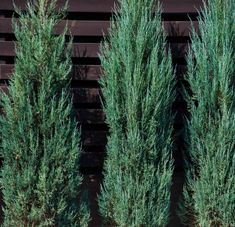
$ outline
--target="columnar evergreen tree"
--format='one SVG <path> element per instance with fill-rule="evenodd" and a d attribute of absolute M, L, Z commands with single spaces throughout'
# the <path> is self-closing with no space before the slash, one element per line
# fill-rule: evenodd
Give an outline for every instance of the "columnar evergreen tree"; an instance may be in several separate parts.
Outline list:
<path fill-rule="evenodd" d="M 224 227 L 235 226 L 235 128 L 235 63 L 235 25 L 234 27 L 235 16 L 234 12 L 235 6 L 235 0 L 209 0 L 208 4 L 204 3 L 204 10 L 199 18 L 200 33 L 198 34 L 194 31 L 192 35 L 192 48 L 188 56 L 188 81 L 191 87 L 192 97 L 188 92 L 187 97 L 189 103 L 191 118 L 187 125 L 189 135 L 188 140 L 189 145 L 186 153 L 187 183 L 184 190 L 184 204 L 181 204 L 181 211 L 182 219 L 187 226 L 199 226 L 203 227 L 216 226 L 222 226 Z"/>
<path fill-rule="evenodd" d="M 143 226 L 165 226 L 168 221 L 172 172 L 172 161 L 171 157 L 172 145 L 171 135 L 172 131 L 172 118 L 171 109 L 174 98 L 174 83 L 171 56 L 167 56 L 166 41 L 161 22 L 160 6 L 153 0 L 122 0 L 116 9 L 109 36 L 102 45 L 101 52 L 101 58 L 104 74 L 101 80 L 101 84 L 104 98 L 104 105 L 107 121 L 110 128 L 110 134 L 108 138 L 107 153 L 104 169 L 104 182 L 99 199 L 100 211 L 104 219 L 104 224 L 108 226 L 138 227 Z"/>
<path fill-rule="evenodd" d="M 38 0 L 27 4 L 27 13 L 16 10 L 20 17 L 19 22 L 14 21 L 14 29 L 17 41 L 16 46 L 16 55 L 15 70 L 10 83 L 8 95 L 3 95 L 2 102 L 4 114 L 1 118 L 2 147 L 1 152 L 4 161 L 1 173 L 1 184 L 4 202 L 4 221 L 3 226 L 9 227 L 24 226 L 67 226 L 87 226 L 89 215 L 84 205 L 80 204 L 78 192 L 82 179 L 79 173 L 80 136 L 77 130 L 76 122 L 72 117 L 72 105 L 71 98 L 68 92 L 69 78 L 71 67 L 71 60 L 70 55 L 71 43 L 65 47 L 65 32 L 57 37 L 53 35 L 54 28 L 63 17 L 65 8 L 56 12 L 56 0 Z"/>

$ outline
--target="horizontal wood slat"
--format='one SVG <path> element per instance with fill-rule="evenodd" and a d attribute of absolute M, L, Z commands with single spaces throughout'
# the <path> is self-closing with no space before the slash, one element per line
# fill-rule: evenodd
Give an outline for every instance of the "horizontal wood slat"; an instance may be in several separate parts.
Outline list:
<path fill-rule="evenodd" d="M 105 115 L 102 109 L 76 109 L 77 116 L 80 123 L 103 124 L 105 119 Z"/>
<path fill-rule="evenodd" d="M 113 8 L 115 0 L 69 0 L 69 7 L 68 11 L 71 12 L 90 12 L 107 13 L 111 12 Z M 196 12 L 196 9 L 200 9 L 202 5 L 202 0 L 180 0 L 180 2 L 176 0 L 161 0 L 164 12 Z M 1 0 L 0 9 L 1 10 L 13 10 L 13 7 L 12 0 Z M 24 9 L 25 7 L 26 0 L 14 0 L 15 4 L 20 7 Z M 58 0 L 58 5 L 61 6 L 67 1 L 64 0 Z"/>
<path fill-rule="evenodd" d="M 90 128 L 96 128 L 96 125 L 100 125 L 102 126 L 101 128 L 102 130 L 102 127 L 105 128 L 105 115 L 102 109 L 83 109 L 75 108 L 74 110 L 76 114 L 77 119 L 79 124 L 86 125 L 90 126 Z M 2 108 L 0 108 L 0 114 L 4 113 L 3 112 Z"/>
<path fill-rule="evenodd" d="M 14 69 L 14 65 L 0 64 L 0 79 L 8 79 L 10 78 L 12 74 Z"/>
<path fill-rule="evenodd" d="M 61 34 L 63 31 L 67 22 L 68 26 L 68 34 L 70 34 L 70 31 L 73 36 L 100 36 L 107 35 L 109 26 L 110 26 L 110 22 L 108 21 L 85 21 L 73 20 L 69 20 L 67 21 L 63 21 L 59 23 L 55 30 L 55 34 Z M 168 36 L 189 36 L 191 32 L 191 22 L 189 21 L 164 21 L 163 24 Z M 12 26 L 12 19 L 10 18 L 0 18 L 0 33 L 8 34 L 12 34 L 13 33 Z M 198 22 L 194 21 L 196 22 L 192 22 L 197 31 L 198 29 Z"/>
<path fill-rule="evenodd" d="M 70 0 L 68 1 L 69 5 L 69 12 L 103 12 L 101 13 L 107 12 L 111 12 L 112 9 L 114 5 L 114 1 L 112 0 Z M 14 8 L 12 2 L 12 0 L 1 0 L 0 9 L 1 10 L 13 10 Z M 26 8 L 26 0 L 14 0 L 15 4 L 16 5 L 21 8 L 24 9 Z M 64 6 L 64 5 L 66 1 L 64 0 L 58 0 L 58 5 L 59 7 Z M 98 3 L 96 2 L 99 1 Z"/>
<path fill-rule="evenodd" d="M 62 33 L 67 23 L 69 29 L 68 34 L 72 33 L 72 35 L 77 36 L 102 36 L 104 32 L 106 35 L 110 22 L 108 21 L 87 21 L 71 20 L 67 20 L 69 21 L 62 20 L 57 26 L 55 30 L 55 34 L 60 34 Z M 0 18 L 0 33 L 4 33 L 9 34 L 13 33 L 12 24 L 12 19 L 10 18 Z"/>
<path fill-rule="evenodd" d="M 74 104 L 83 103 L 99 103 L 101 102 L 100 95 L 100 89 L 98 88 L 72 88 L 71 91 L 72 91 L 73 99 Z M 8 87 L 6 85 L 2 85 L 1 87 L 0 85 L 0 92 L 2 91 L 6 93 L 8 92 Z"/>
<path fill-rule="evenodd" d="M 82 131 L 81 140 L 82 138 L 82 145 L 85 146 L 105 146 L 107 142 L 107 131 Z"/>
<path fill-rule="evenodd" d="M 99 54 L 100 44 L 98 43 L 73 43 L 73 46 L 72 57 L 77 58 L 97 58 Z M 0 56 L 7 57 L 14 57 L 15 55 L 15 42 L 11 41 L 0 41 Z M 174 45 L 174 49 L 177 50 L 177 58 L 184 57 L 184 56 L 187 49 L 187 45 L 175 42 L 174 42 L 170 44 L 173 45 Z"/>
<path fill-rule="evenodd" d="M 73 88 L 71 89 L 73 96 L 73 103 L 78 105 L 79 104 L 101 104 L 101 92 L 100 88 Z M 5 85 L 1 85 L 0 88 L 0 92 L 4 92 L 7 93 L 8 91 L 8 87 Z M 179 104 L 181 103 L 177 103 L 177 105 Z M 84 114 L 83 116 L 85 117 Z"/>
<path fill-rule="evenodd" d="M 93 80 L 97 81 L 100 77 L 101 71 L 101 66 L 97 65 L 74 65 L 72 69 L 72 75 L 74 80 L 85 80 L 89 81 Z M 3 80 L 10 79 L 14 69 L 14 65 L 10 64 L 0 64 L 0 81 L 1 79 Z M 1 54 L 1 50 L 0 52 Z"/>
<path fill-rule="evenodd" d="M 74 65 L 72 70 L 73 80 L 78 80 L 93 81 L 97 81 L 99 78 L 100 80 L 101 72 L 101 66 L 97 65 Z M 8 64 L 0 64 L 0 80 L 6 80 L 11 78 L 12 73 L 14 69 L 14 65 Z M 187 68 L 183 65 L 178 65 L 177 68 L 177 72 L 181 74 L 185 73 L 186 69 Z"/>
<path fill-rule="evenodd" d="M 74 104 L 81 103 L 101 103 L 100 90 L 101 89 L 95 88 L 74 88 L 76 89 L 72 89 L 73 99 Z"/>
<path fill-rule="evenodd" d="M 99 48 L 100 44 L 98 43 L 75 43 L 74 42 L 73 47 L 72 57 L 98 57 Z M 12 57 L 15 56 L 15 43 L 12 41 L 0 41 L 0 56 Z"/>

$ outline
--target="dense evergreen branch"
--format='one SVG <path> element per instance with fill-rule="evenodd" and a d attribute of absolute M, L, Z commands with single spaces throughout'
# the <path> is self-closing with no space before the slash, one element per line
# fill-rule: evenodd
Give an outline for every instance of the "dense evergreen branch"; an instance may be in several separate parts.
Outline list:
<path fill-rule="evenodd" d="M 72 102 L 68 90 L 71 61 L 70 56 L 71 42 L 66 48 L 65 43 L 65 32 L 57 37 L 53 35 L 54 28 L 63 17 L 65 9 L 55 12 L 56 1 L 39 0 L 28 4 L 26 13 L 16 10 L 20 17 L 18 22 L 14 21 L 14 30 L 17 41 L 16 46 L 16 58 L 15 69 L 9 87 L 9 93 L 2 96 L 2 105 L 5 113 L 1 118 L 2 149 L 3 165 L 1 172 L 1 184 L 4 202 L 4 221 L 3 226 L 9 227 L 24 226 L 87 226 L 89 216 L 84 205 L 79 204 L 79 189 L 82 179 L 79 173 L 80 139 L 76 123 L 72 116 Z"/>
<path fill-rule="evenodd" d="M 185 155 L 186 159 L 187 177 L 187 182 L 184 192 L 184 202 L 181 206 L 181 213 L 182 219 L 187 226 L 199 226 L 203 227 L 214 226 L 222 226 L 224 227 L 235 226 L 235 128 L 235 91 L 234 87 L 235 83 L 235 58 L 234 54 L 235 46 L 235 25 L 234 27 L 235 16 L 234 12 L 235 6 L 235 0 L 211 0 L 204 4 L 204 10 L 199 18 L 200 34 L 198 34 L 194 31 L 192 37 L 192 48 L 188 56 L 188 73 L 187 77 L 192 91 L 192 98 L 189 94 L 185 95 L 189 103 L 191 118 L 187 125 L 189 134 L 188 141 L 188 148 Z"/>
<path fill-rule="evenodd" d="M 104 74 L 100 82 L 102 87 L 107 122 L 110 127 L 110 135 L 108 139 L 107 154 L 104 170 L 104 182 L 99 200 L 100 209 L 105 225 L 110 226 L 136 227 L 147 226 L 165 226 L 168 221 L 172 172 L 172 161 L 171 157 L 172 145 L 171 135 L 172 131 L 172 118 L 171 109 L 175 94 L 171 57 L 167 55 L 165 36 L 161 23 L 160 8 L 156 1 L 148 0 L 122 0 L 116 9 L 114 19 L 111 26 L 109 37 L 102 45 L 101 54 L 101 60 L 104 70 Z"/>

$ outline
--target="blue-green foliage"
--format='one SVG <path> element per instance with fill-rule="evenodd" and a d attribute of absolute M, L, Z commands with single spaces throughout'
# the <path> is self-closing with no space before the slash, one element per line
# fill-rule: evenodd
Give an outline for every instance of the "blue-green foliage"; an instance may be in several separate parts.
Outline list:
<path fill-rule="evenodd" d="M 204 3 L 204 10 L 202 14 L 199 18 L 200 33 L 198 34 L 194 31 L 192 37 L 192 47 L 187 59 L 188 65 L 188 69 L 187 78 L 191 88 L 192 96 L 188 93 L 186 97 L 189 103 L 191 118 L 187 125 L 189 134 L 188 141 L 189 146 L 186 152 L 186 169 L 187 183 L 184 190 L 184 202 L 181 206 L 181 212 L 182 219 L 186 225 L 203 227 L 216 226 L 230 227 L 235 226 L 235 118 L 235 52 L 235 0 L 209 0 L 208 4 Z"/>
<path fill-rule="evenodd" d="M 68 92 L 69 78 L 71 67 L 70 53 L 71 49 L 71 43 L 65 48 L 65 32 L 57 37 L 53 35 L 54 28 L 64 16 L 64 9 L 58 12 L 55 11 L 56 1 L 39 0 L 28 4 L 26 13 L 16 9 L 20 17 L 18 22 L 14 20 L 14 30 L 17 41 L 16 46 L 16 56 L 15 69 L 10 83 L 8 95 L 2 95 L 2 105 L 5 112 L 0 121 L 2 139 L 1 146 L 1 155 L 3 159 L 3 166 L 1 172 L 1 185 L 4 202 L 4 221 L 3 226 L 9 227 L 24 226 L 59 226 L 63 227 L 76 226 L 87 226 L 89 215 L 84 205 L 79 205 L 79 189 L 82 179 L 79 173 L 79 158 L 81 150 L 79 145 L 80 139 L 76 123 L 72 116 L 72 105 L 71 98 Z"/>
<path fill-rule="evenodd" d="M 172 172 L 172 162 L 171 158 L 172 144 L 171 134 L 172 130 L 172 116 L 171 109 L 175 94 L 171 56 L 167 54 L 165 36 L 161 22 L 160 7 L 151 0 L 123 0 L 119 2 L 120 7 L 116 8 L 108 39 L 103 43 L 101 50 L 101 59 L 104 74 L 100 82 L 104 98 L 104 106 L 108 124 L 110 128 L 110 134 L 108 138 L 107 153 L 104 169 L 104 182 L 99 199 L 100 211 L 104 219 L 104 225 L 111 226 L 134 227 L 149 226 L 147 227 L 165 226 L 168 221 Z"/>

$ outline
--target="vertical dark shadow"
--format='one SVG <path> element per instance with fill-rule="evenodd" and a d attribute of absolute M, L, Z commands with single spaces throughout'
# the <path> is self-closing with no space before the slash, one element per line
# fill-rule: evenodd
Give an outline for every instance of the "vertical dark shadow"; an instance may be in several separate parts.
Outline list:
<path fill-rule="evenodd" d="M 173 136 L 174 134 L 173 152 L 174 164 L 173 183 L 172 181 L 171 195 L 170 218 L 169 227 L 178 227 L 182 226 L 179 218 L 177 215 L 178 206 L 179 202 L 183 189 L 184 180 L 183 163 L 183 151 L 185 148 L 183 132 L 184 132 L 184 117 L 187 111 L 187 105 L 183 98 L 182 93 L 182 88 L 184 81 L 184 71 L 186 66 L 175 65 L 176 89 L 177 94 L 176 99 L 173 105 L 173 111 L 175 114 L 174 129 Z M 187 42 L 183 43 L 180 41 L 181 37 L 184 37 L 185 32 L 180 31 L 179 25 L 172 23 L 168 29 L 168 35 L 172 37 L 172 42 L 169 43 L 169 47 L 171 50 L 173 60 L 179 57 L 185 57 L 186 50 L 188 46 Z"/>
<path fill-rule="evenodd" d="M 74 109 L 79 108 L 76 118 L 83 121 L 78 123 L 81 127 L 81 133 L 83 153 L 80 160 L 80 167 L 83 178 L 83 182 L 81 188 L 81 192 L 84 192 L 88 194 L 88 200 L 91 218 L 89 225 L 89 227 L 98 227 L 102 226 L 102 219 L 99 213 L 98 196 L 103 178 L 102 174 L 102 170 L 105 152 L 106 137 L 102 134 L 105 127 L 102 116 L 98 116 L 94 109 L 101 109 L 100 95 L 89 92 L 83 88 L 97 88 L 97 80 L 101 72 L 93 66 L 96 65 L 89 62 L 89 56 L 86 51 L 86 50 L 82 52 L 78 50 L 73 50 L 73 57 L 78 64 L 74 65 L 72 72 L 72 83 L 74 84 L 73 89 L 79 88 L 77 91 L 73 91 Z M 80 64 L 80 59 L 83 59 L 83 64 Z M 94 134 L 93 131 L 98 131 L 98 134 Z"/>
<path fill-rule="evenodd" d="M 98 227 L 102 226 L 102 221 L 101 217 L 99 213 L 99 208 L 97 199 L 97 195 L 100 191 L 100 187 L 102 180 L 102 175 L 101 173 L 97 173 L 95 174 L 87 172 L 88 173 L 83 173 L 84 181 L 83 179 L 82 190 L 83 192 L 83 190 L 88 192 L 88 199 L 90 212 L 91 216 L 91 220 L 89 224 L 89 227 Z M 93 169 L 92 173 L 94 171 Z"/>

